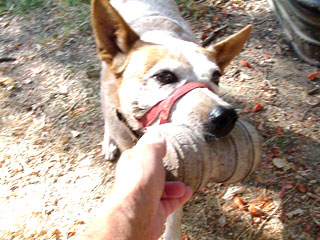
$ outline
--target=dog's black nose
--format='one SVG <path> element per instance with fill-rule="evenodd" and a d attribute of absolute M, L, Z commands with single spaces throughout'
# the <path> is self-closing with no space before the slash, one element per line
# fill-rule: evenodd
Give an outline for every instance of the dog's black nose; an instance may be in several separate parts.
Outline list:
<path fill-rule="evenodd" d="M 210 114 L 209 115 L 209 132 L 217 138 L 223 137 L 229 134 L 233 128 L 238 118 L 238 116 L 235 110 L 231 108 L 227 108 L 222 106 L 216 106 L 214 107 L 213 107 Z"/>

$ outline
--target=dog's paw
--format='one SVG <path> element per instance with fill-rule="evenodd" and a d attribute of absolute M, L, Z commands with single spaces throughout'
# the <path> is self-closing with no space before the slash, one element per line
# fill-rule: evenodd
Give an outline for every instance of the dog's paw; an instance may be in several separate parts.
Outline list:
<path fill-rule="evenodd" d="M 107 140 L 109 141 L 104 140 L 102 143 L 102 153 L 107 161 L 116 161 L 119 157 L 120 153 L 119 149 L 113 140 Z"/>

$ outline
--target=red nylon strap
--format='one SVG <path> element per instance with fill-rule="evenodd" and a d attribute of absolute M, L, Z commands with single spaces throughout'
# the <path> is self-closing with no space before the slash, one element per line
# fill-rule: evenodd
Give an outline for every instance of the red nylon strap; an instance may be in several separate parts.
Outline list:
<path fill-rule="evenodd" d="M 160 124 L 167 123 L 169 122 L 170 115 L 172 108 L 177 100 L 192 90 L 196 88 L 207 88 L 212 91 L 214 90 L 207 84 L 200 82 L 189 82 L 177 89 L 170 95 L 165 99 L 161 101 L 152 107 L 142 118 L 136 120 L 141 123 L 143 127 L 147 127 L 151 125 L 159 116 L 160 119 Z"/>

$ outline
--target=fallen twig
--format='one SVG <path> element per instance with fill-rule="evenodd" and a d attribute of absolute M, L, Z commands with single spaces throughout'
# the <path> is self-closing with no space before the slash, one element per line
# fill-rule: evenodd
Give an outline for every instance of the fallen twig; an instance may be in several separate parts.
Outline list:
<path fill-rule="evenodd" d="M 254 24 L 255 26 L 264 24 L 266 22 L 270 19 L 269 18 L 265 18 L 267 19 L 262 20 L 259 22 L 255 22 Z"/>
<path fill-rule="evenodd" d="M 63 117 L 65 116 L 74 109 L 75 109 L 75 108 L 78 104 L 80 101 L 76 102 L 67 110 L 59 115 L 53 122 L 53 124 L 54 124 Z"/>
<path fill-rule="evenodd" d="M 320 87 L 316 87 L 314 88 L 309 91 L 308 90 L 308 95 L 314 95 L 320 91 Z"/>
<path fill-rule="evenodd" d="M 13 57 L 0 57 L 0 63 L 3 62 L 14 61 L 17 59 Z"/>
<path fill-rule="evenodd" d="M 205 40 L 201 43 L 202 47 L 206 47 L 207 46 L 216 38 L 218 33 L 223 30 L 227 28 L 228 26 L 229 25 L 225 25 L 221 27 L 216 29 L 212 32 L 210 34 Z"/>
<path fill-rule="evenodd" d="M 242 233 L 239 237 L 236 238 L 236 240 L 240 240 L 242 236 L 248 232 L 254 225 L 252 225 L 243 232 Z"/>
<path fill-rule="evenodd" d="M 311 109 L 316 107 L 320 107 L 320 100 L 319 102 L 310 106 L 309 107 L 305 112 L 302 118 L 302 121 L 305 120 L 305 119 L 307 115 L 311 110 Z"/>
<path fill-rule="evenodd" d="M 278 136 L 274 135 L 276 136 L 274 136 L 267 140 L 263 143 L 262 144 L 263 147 L 266 146 L 271 142 L 275 140 Z"/>

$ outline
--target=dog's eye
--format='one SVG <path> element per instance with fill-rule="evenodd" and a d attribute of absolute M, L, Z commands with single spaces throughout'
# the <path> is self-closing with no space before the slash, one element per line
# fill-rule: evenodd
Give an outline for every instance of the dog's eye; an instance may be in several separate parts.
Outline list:
<path fill-rule="evenodd" d="M 216 83 L 214 84 L 219 85 L 219 80 L 222 74 L 221 73 L 219 70 L 215 70 L 212 75 L 211 78 L 211 82 Z"/>
<path fill-rule="evenodd" d="M 169 71 L 163 71 L 159 73 L 154 75 L 153 77 L 155 77 L 157 81 L 158 81 L 162 83 L 168 84 L 172 83 L 177 82 L 178 79 L 177 78 L 175 74 Z"/>

